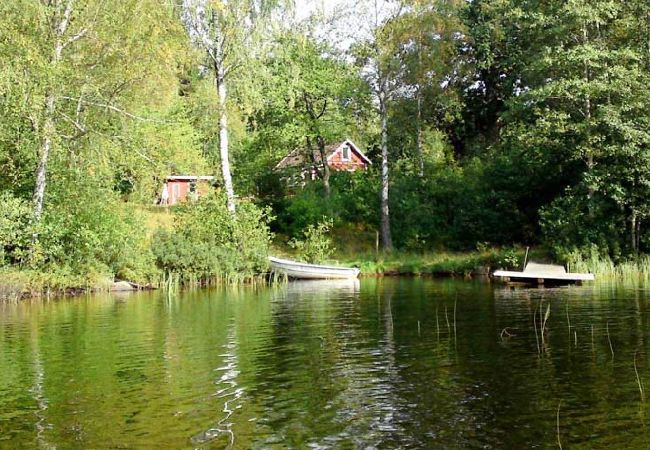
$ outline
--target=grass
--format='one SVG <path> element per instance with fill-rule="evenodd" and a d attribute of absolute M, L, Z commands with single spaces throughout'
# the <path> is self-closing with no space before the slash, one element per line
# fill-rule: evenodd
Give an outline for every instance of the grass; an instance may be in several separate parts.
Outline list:
<path fill-rule="evenodd" d="M 107 290 L 113 280 L 101 274 L 90 273 L 83 276 L 67 271 L 63 268 L 45 272 L 28 269 L 7 268 L 0 270 L 0 301 L 15 301 L 19 299 L 53 295 L 57 296 L 67 294 L 72 294 L 91 290 L 96 291 Z"/>
<path fill-rule="evenodd" d="M 614 262 L 610 257 L 601 255 L 596 251 L 592 251 L 590 255 L 586 257 L 576 253 L 569 255 L 567 263 L 569 271 L 574 272 L 590 272 L 595 274 L 598 279 L 622 280 L 637 281 L 650 281 L 650 255 L 642 255 L 638 257 L 618 262 Z"/>
<path fill-rule="evenodd" d="M 345 227 L 334 229 L 332 238 L 335 251 L 325 264 L 360 267 L 362 276 L 402 275 L 407 276 L 461 276 L 466 277 L 479 274 L 484 275 L 498 268 L 509 269 L 518 269 L 522 268 L 526 251 L 525 247 L 511 248 L 481 248 L 477 250 L 464 252 L 440 251 L 396 251 L 385 253 L 376 249 L 376 233 L 353 228 Z M 295 252 L 285 243 L 289 240 L 286 236 L 276 235 L 271 253 L 291 259 L 297 259 Z M 532 249 L 528 257 L 537 261 L 549 260 L 547 255 L 542 249 Z"/>
<path fill-rule="evenodd" d="M 394 275 L 406 275 L 455 276 L 487 275 L 490 271 L 502 267 L 507 268 L 522 267 L 525 249 L 487 249 L 482 251 L 466 252 L 407 252 L 397 251 L 386 254 L 382 253 L 369 253 L 354 255 L 339 253 L 335 261 L 345 265 L 360 267 L 362 275 L 369 276 Z"/>

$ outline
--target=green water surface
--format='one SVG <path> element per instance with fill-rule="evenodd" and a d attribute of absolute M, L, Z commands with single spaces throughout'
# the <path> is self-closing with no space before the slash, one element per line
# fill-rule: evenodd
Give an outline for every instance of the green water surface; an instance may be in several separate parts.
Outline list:
<path fill-rule="evenodd" d="M 558 448 L 558 438 L 564 448 L 650 448 L 650 392 L 640 393 L 639 382 L 650 389 L 648 290 L 641 286 L 605 284 L 569 288 L 512 290 L 479 281 L 389 279 L 346 282 L 291 283 L 285 287 L 202 290 L 181 293 L 169 298 L 164 292 L 98 296 L 0 305 L 0 448 L 406 448 L 480 448 L 497 449 Z M 543 339 L 536 327 L 547 310 L 551 306 Z"/>

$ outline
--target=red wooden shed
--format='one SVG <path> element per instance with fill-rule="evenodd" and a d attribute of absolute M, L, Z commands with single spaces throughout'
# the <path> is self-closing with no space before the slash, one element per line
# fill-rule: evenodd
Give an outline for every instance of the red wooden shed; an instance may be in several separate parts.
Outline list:
<path fill-rule="evenodd" d="M 173 205 L 191 200 L 196 200 L 201 196 L 206 194 L 210 187 L 210 183 L 214 180 L 213 176 L 177 175 L 166 177 L 160 197 L 160 205 Z"/>

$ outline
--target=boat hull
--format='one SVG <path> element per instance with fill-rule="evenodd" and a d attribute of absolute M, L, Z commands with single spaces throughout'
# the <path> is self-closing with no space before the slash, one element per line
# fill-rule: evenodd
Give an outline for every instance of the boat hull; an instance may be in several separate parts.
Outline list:
<path fill-rule="evenodd" d="M 302 263 L 273 257 L 269 257 L 272 272 L 286 275 L 287 277 L 295 279 L 305 279 L 309 280 L 324 279 L 350 279 L 357 278 L 359 274 L 359 269 L 355 268 L 348 268 Z"/>

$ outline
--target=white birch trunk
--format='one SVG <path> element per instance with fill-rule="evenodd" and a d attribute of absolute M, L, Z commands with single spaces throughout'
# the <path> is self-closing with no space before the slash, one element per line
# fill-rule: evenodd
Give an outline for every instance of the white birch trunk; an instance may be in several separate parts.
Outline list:
<path fill-rule="evenodd" d="M 36 181 L 33 196 L 33 214 L 36 221 L 40 221 L 42 215 L 47 181 L 47 166 L 54 139 L 55 129 L 54 117 L 56 109 L 55 93 L 50 89 L 46 96 L 46 100 L 42 132 L 41 146 L 36 173 Z M 50 63 L 54 71 L 60 63 L 64 46 L 63 37 L 67 30 L 72 12 L 74 0 L 68 0 L 65 9 L 62 14 L 55 23 L 54 28 L 55 43 L 52 57 Z M 55 6 L 56 10 L 60 10 L 62 3 L 56 2 Z"/>
<path fill-rule="evenodd" d="M 380 225 L 383 249 L 386 251 L 391 251 L 393 247 L 390 226 L 389 201 L 389 178 L 388 155 L 387 128 L 387 120 L 386 97 L 385 87 L 383 84 L 380 88 L 379 96 L 381 127 L 381 150 L 382 154 L 381 175 L 381 181 L 382 185 L 381 194 L 381 214 Z"/>
<path fill-rule="evenodd" d="M 236 209 L 235 201 L 235 197 L 230 167 L 229 158 L 228 124 L 227 115 L 227 94 L 224 69 L 221 49 L 217 48 L 215 53 L 217 54 L 215 59 L 220 62 L 215 64 L 215 83 L 218 94 L 220 111 L 219 112 L 219 141 L 222 175 L 227 197 L 227 207 L 230 212 L 235 213 Z"/>
<path fill-rule="evenodd" d="M 421 89 L 418 85 L 417 92 L 417 106 L 416 129 L 416 148 L 418 160 L 418 175 L 423 178 L 424 175 L 424 159 L 422 145 L 422 122 L 421 99 Z"/>
<path fill-rule="evenodd" d="M 53 94 L 48 94 L 46 102 L 42 141 L 38 163 L 36 174 L 36 181 L 33 196 L 33 214 L 36 221 L 39 221 L 42 215 L 45 194 L 47 174 L 47 165 L 52 144 L 52 140 L 54 132 L 54 122 L 53 118 L 56 106 Z"/>

